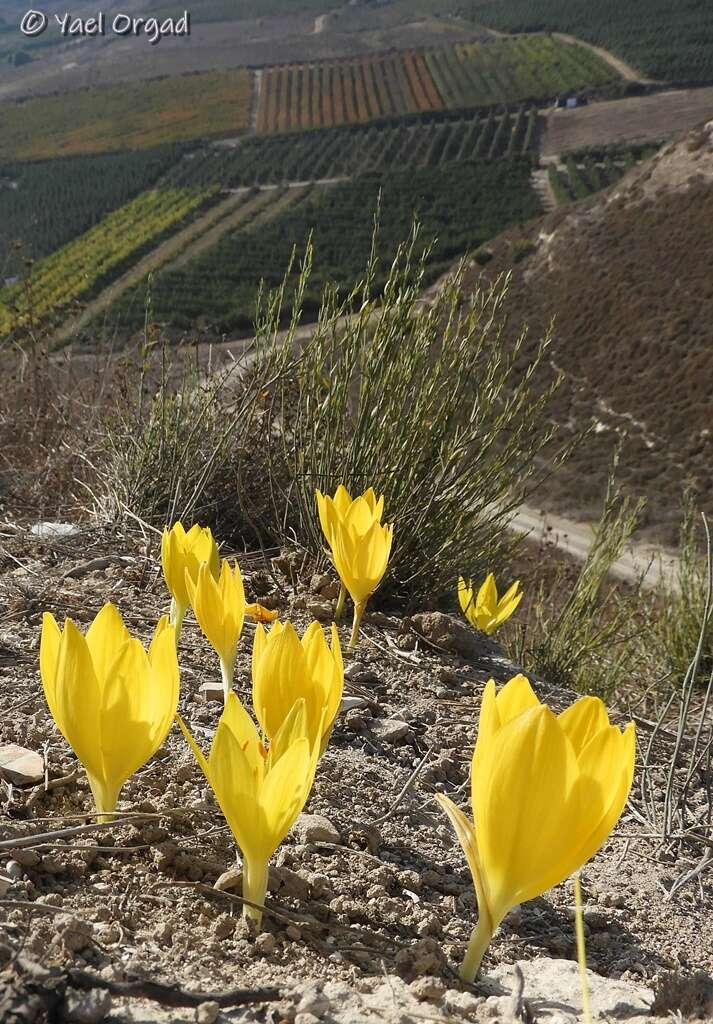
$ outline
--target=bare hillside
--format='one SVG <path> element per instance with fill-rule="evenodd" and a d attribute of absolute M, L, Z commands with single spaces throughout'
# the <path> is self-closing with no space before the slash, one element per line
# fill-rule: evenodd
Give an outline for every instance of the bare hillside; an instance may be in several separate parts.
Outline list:
<path fill-rule="evenodd" d="M 484 272 L 487 276 L 513 269 L 510 305 L 514 322 L 529 322 L 533 341 L 556 319 L 550 370 L 562 370 L 567 378 L 558 400 L 557 419 L 569 429 L 593 422 L 594 432 L 562 475 L 550 483 L 541 500 L 580 517 L 594 516 L 616 440 L 623 440 L 622 477 L 632 491 L 648 496 L 648 530 L 655 538 L 668 540 L 679 517 L 680 495 L 689 477 L 706 508 L 713 505 L 713 121 L 668 146 L 610 190 L 569 209 L 555 211 L 523 231 L 511 231 L 493 244 L 493 257 Z"/>

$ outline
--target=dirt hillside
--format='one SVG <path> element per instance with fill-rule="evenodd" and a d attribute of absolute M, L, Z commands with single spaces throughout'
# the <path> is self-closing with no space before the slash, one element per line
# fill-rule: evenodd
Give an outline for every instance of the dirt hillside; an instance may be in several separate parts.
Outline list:
<path fill-rule="evenodd" d="M 550 371 L 562 371 L 567 379 L 557 401 L 556 416 L 566 430 L 591 424 L 595 431 L 564 472 L 549 484 L 539 500 L 578 518 L 594 518 L 615 443 L 623 440 L 622 474 L 630 490 L 648 496 L 648 530 L 653 538 L 671 542 L 686 480 L 690 478 L 703 506 L 713 511 L 713 438 L 711 417 L 713 386 L 713 121 L 670 144 L 607 191 L 567 209 L 559 209 L 524 229 L 510 231 L 491 246 L 493 257 L 483 271 L 474 265 L 473 280 L 511 269 L 513 276 L 508 308 L 514 325 L 529 322 L 533 345 L 554 319 L 554 338 L 550 354 Z"/>

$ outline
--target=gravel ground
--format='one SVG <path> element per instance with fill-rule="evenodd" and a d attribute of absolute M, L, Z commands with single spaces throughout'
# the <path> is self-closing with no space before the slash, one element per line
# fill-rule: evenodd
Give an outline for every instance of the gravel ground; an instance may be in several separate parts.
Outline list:
<path fill-rule="evenodd" d="M 235 845 L 178 728 L 173 728 L 164 749 L 124 787 L 120 809 L 146 813 L 147 818 L 0 857 L 13 883 L 0 901 L 0 962 L 18 954 L 46 966 L 97 972 L 110 981 L 140 977 L 205 992 L 276 985 L 284 997 L 278 1003 L 232 1012 L 225 1019 L 281 1021 L 364 1020 L 369 999 L 378 1007 L 377 1019 L 480 1020 L 498 1015 L 486 984 L 473 989 L 458 982 L 457 971 L 476 913 L 472 884 L 459 846 L 433 796 L 440 790 L 465 806 L 480 692 L 490 675 L 504 681 L 515 673 L 494 644 L 451 617 L 426 612 L 406 620 L 376 612 L 367 621 L 357 660 L 348 660 L 346 693 L 361 703 L 339 717 L 306 811 L 274 859 L 264 931 L 256 937 L 243 921 L 237 891 L 213 889 L 218 877 L 237 866 Z M 44 755 L 48 788 L 3 786 L 0 797 L 0 836 L 4 841 L 83 822 L 91 800 L 85 776 L 50 718 L 39 681 L 38 652 L 41 614 L 46 609 L 86 624 L 107 599 L 117 603 L 131 629 L 146 639 L 167 602 L 157 560 L 158 538 L 135 539 L 88 531 L 68 540 L 38 540 L 19 527 L 1 527 L 0 542 L 0 743 L 18 743 Z M 705 871 L 669 898 L 671 884 L 700 860 L 701 849 L 693 846 L 662 851 L 641 820 L 636 796 L 611 840 L 583 873 L 589 968 L 602 977 L 654 987 L 666 971 L 713 970 L 712 887 Z M 511 912 L 491 946 L 483 965 L 484 978 L 503 965 L 542 956 L 575 959 L 571 882 Z M 311 617 L 329 618 L 332 582 L 300 574 L 298 561 L 282 555 L 266 573 L 255 556 L 241 558 L 248 596 L 275 606 L 303 627 Z M 218 676 L 216 659 L 189 615 L 180 644 L 182 679 L 181 713 L 206 750 L 222 706 L 200 691 Z M 238 660 L 236 688 L 249 703 L 249 656 L 253 627 L 246 626 Z M 154 1020 L 149 1003 L 117 1000 L 111 1020 Z M 162 1020 L 215 1020 L 218 1007 L 170 1011 Z M 557 709 L 567 705 L 573 697 L 536 680 L 538 695 Z M 695 804 L 704 819 L 704 790 Z M 654 761 L 665 769 L 665 748 Z"/>

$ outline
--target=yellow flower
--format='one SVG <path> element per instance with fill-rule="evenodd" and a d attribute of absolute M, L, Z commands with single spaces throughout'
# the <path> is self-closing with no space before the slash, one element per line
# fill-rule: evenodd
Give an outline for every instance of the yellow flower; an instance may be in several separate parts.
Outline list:
<path fill-rule="evenodd" d="M 514 905 L 537 897 L 582 867 L 603 845 L 619 819 L 631 789 L 635 756 L 635 728 L 632 722 L 622 731 L 609 723 L 606 707 L 597 697 L 583 697 L 558 716 L 538 700 L 525 676 L 519 675 L 510 680 L 497 695 L 492 679 L 485 688 L 472 766 L 471 791 L 474 825 L 447 797 L 437 794 L 455 829 L 471 870 L 478 900 L 479 916 L 460 975 L 466 980 L 474 979 L 483 955 L 497 927 Z"/>
<path fill-rule="evenodd" d="M 380 522 L 383 513 L 384 499 L 383 495 L 377 499 L 374 491 L 371 487 L 362 495 L 353 500 L 345 487 L 340 483 L 333 497 L 323 495 L 319 490 L 315 491 L 320 521 L 327 542 L 331 547 L 331 538 L 335 522 L 343 522 L 350 517 L 354 506 L 358 504 L 358 514 L 361 520 L 368 511 L 368 520 L 366 527 L 373 521 Z"/>
<path fill-rule="evenodd" d="M 207 563 L 214 578 L 218 578 L 220 567 L 218 549 L 210 529 L 194 525 L 186 532 L 181 523 L 177 522 L 171 529 L 164 528 L 161 547 L 161 557 L 164 579 L 172 598 L 170 618 L 176 629 L 176 640 L 180 635 L 183 619 L 189 603 L 189 596 L 186 585 L 187 575 L 194 584 L 197 580 L 199 567 L 203 563 Z"/>
<path fill-rule="evenodd" d="M 515 581 L 499 600 L 494 575 L 490 572 L 474 597 L 472 582 L 466 583 L 461 576 L 458 582 L 458 595 L 461 609 L 473 626 L 488 635 L 492 634 L 514 613 L 523 596 L 519 588 L 519 581 Z"/>
<path fill-rule="evenodd" d="M 258 623 L 268 623 L 273 622 L 277 619 L 279 614 L 277 610 L 269 609 L 259 603 L 256 602 L 245 606 L 245 614 Z"/>
<path fill-rule="evenodd" d="M 231 691 L 220 719 L 208 759 L 204 756 L 179 716 L 179 724 L 209 783 L 239 847 L 243 860 L 243 897 L 262 909 L 267 889 L 268 862 L 306 804 L 313 783 L 319 748 L 308 739 L 304 701 L 295 704 L 266 751 L 254 724 L 235 693 Z M 245 904 L 244 913 L 260 922 L 263 911 Z"/>
<path fill-rule="evenodd" d="M 187 569 L 185 577 L 186 589 L 196 618 L 204 634 L 218 655 L 220 662 L 225 699 L 232 685 L 237 648 L 243 628 L 246 604 L 242 578 L 237 562 L 232 571 L 227 560 L 223 560 L 217 582 L 208 563 L 204 562 L 199 566 L 196 581 L 192 580 Z"/>
<path fill-rule="evenodd" d="M 312 622 L 300 640 L 291 623 L 282 624 L 277 622 L 267 635 L 260 624 L 256 630 L 252 657 L 253 701 L 256 716 L 266 736 L 273 741 L 297 700 L 304 699 L 307 731 L 311 744 L 317 743 L 321 754 L 326 747 L 342 699 L 344 671 L 337 629 L 333 624 L 331 650 L 325 639 L 323 630 L 318 622 Z"/>
<path fill-rule="evenodd" d="M 353 500 L 344 485 L 340 484 L 333 497 L 323 495 L 319 490 L 315 491 L 321 527 L 331 549 L 336 568 L 340 576 L 341 586 L 334 617 L 336 622 L 341 619 L 348 588 L 334 557 L 333 535 L 336 526 L 348 523 L 357 534 L 365 535 L 373 523 L 381 523 L 384 504 L 383 494 L 378 500 L 372 487 Z"/>
<path fill-rule="evenodd" d="M 51 614 L 44 613 L 40 649 L 40 671 L 48 706 L 54 720 L 86 770 L 97 810 L 101 815 L 115 810 L 121 788 L 127 779 L 150 759 L 163 743 L 175 715 L 179 694 L 179 674 L 173 629 L 165 615 L 159 622 L 147 654 L 139 640 L 132 639 L 117 609 L 108 603 L 100 611 L 84 636 L 68 618 L 62 631 Z"/>

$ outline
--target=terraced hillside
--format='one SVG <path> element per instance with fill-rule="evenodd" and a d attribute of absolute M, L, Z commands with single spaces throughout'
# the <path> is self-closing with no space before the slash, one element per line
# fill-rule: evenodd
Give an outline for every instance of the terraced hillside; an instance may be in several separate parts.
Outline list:
<path fill-rule="evenodd" d="M 587 49 L 569 42 L 538 35 L 529 37 L 459 45 L 420 52 L 406 51 L 342 61 L 295 64 L 263 70 L 256 130 L 262 134 L 338 126 L 446 109 L 466 109 L 551 100 L 561 92 L 600 86 L 618 78 L 612 66 Z"/>
<path fill-rule="evenodd" d="M 214 146 L 182 162 L 181 182 L 199 185 L 219 181 L 224 188 L 289 181 L 301 181 L 382 172 L 394 167 L 434 167 L 469 159 L 499 159 L 536 153 L 538 120 L 536 108 L 523 108 L 514 114 L 504 114 L 495 110 L 458 117 L 421 122 L 408 122 L 387 126 L 359 126 L 259 138 L 245 138 L 232 147 Z"/>
<path fill-rule="evenodd" d="M 154 277 L 151 294 L 153 317 L 160 322 L 186 328 L 199 324 L 220 332 L 251 329 L 261 280 L 270 288 L 279 285 L 295 248 L 301 256 L 311 236 L 314 247 L 314 268 L 305 302 L 306 315 L 316 311 L 324 284 L 331 281 L 346 293 L 364 270 L 370 252 L 374 217 L 382 196 L 378 252 L 381 262 L 375 276 L 375 290 L 383 284 L 386 269 L 398 246 L 410 233 L 414 211 L 421 217 L 424 241 L 436 240 L 430 254 L 427 278 L 431 280 L 469 250 L 475 249 L 507 226 L 532 219 L 541 210 L 530 184 L 530 161 L 522 159 L 489 163 L 465 161 L 448 166 L 447 170 L 426 168 L 393 171 L 377 176 L 369 175 L 314 190 L 305 201 L 281 214 L 259 230 L 247 227 L 225 235 L 217 244 L 176 271 L 170 268 Z M 146 294 L 146 282 L 142 282 L 124 296 L 108 317 L 125 331 L 141 327 Z"/>
<path fill-rule="evenodd" d="M 522 254 L 522 232 L 505 237 L 490 247 L 494 255 L 484 272 L 489 276 L 505 269 L 514 271 L 509 304 L 513 322 L 528 321 L 534 339 L 556 318 L 550 369 L 564 372 L 566 383 L 558 400 L 557 419 L 572 428 L 592 425 L 595 430 L 568 465 L 547 484 L 552 507 L 582 520 L 595 516 L 616 442 L 623 442 L 620 474 L 632 492 L 648 496 L 648 528 L 655 538 L 673 542 L 680 513 L 680 496 L 688 478 L 699 495 L 699 504 L 713 513 L 713 432 L 711 428 L 711 383 L 713 379 L 713 132 L 709 127 L 695 131 L 628 173 L 613 190 L 550 214 L 525 233 L 531 254 L 518 262 L 515 257 Z"/>
<path fill-rule="evenodd" d="M 587 197 L 618 182 L 626 172 L 651 157 L 660 147 L 656 145 L 643 144 L 628 146 L 595 147 L 566 154 L 562 159 L 548 163 L 549 182 L 558 204 L 567 204 Z"/>

